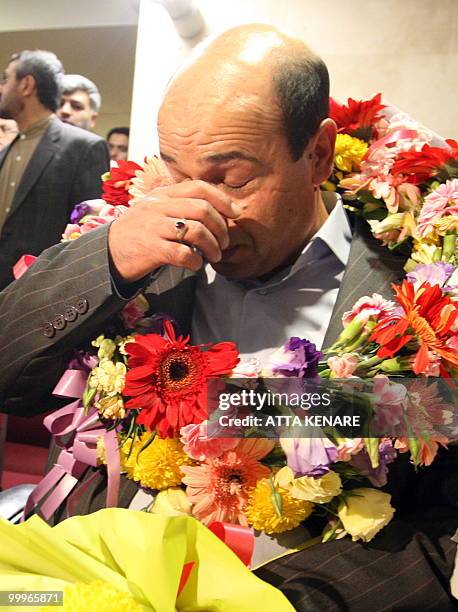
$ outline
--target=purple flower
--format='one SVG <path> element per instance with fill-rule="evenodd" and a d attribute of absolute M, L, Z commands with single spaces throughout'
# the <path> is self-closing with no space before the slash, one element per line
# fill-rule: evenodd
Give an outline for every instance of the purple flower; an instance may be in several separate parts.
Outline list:
<path fill-rule="evenodd" d="M 71 214 L 70 218 L 70 222 L 73 223 L 77 223 L 90 211 L 90 207 L 86 201 L 83 201 L 75 206 Z"/>
<path fill-rule="evenodd" d="M 393 447 L 391 440 L 387 439 L 383 439 L 379 445 L 379 466 L 373 469 L 369 455 L 365 449 L 353 456 L 350 462 L 353 467 L 357 469 L 360 473 L 368 478 L 372 485 L 379 487 L 386 485 L 387 481 L 388 468 L 387 466 L 395 460 L 397 455 L 396 451 Z"/>
<path fill-rule="evenodd" d="M 308 340 L 297 337 L 292 337 L 272 356 L 272 372 L 276 375 L 300 377 L 316 377 L 318 362 L 322 357 L 322 353 L 316 349 L 316 345 Z"/>
<path fill-rule="evenodd" d="M 418 264 L 413 271 L 407 274 L 407 279 L 411 284 L 418 282 L 420 283 L 427 282 L 432 285 L 438 285 L 447 289 L 444 285 L 452 275 L 455 269 L 452 264 L 445 262 L 438 262 L 430 264 Z"/>
<path fill-rule="evenodd" d="M 338 453 L 337 448 L 328 438 L 311 437 L 309 438 L 281 438 L 280 442 L 287 459 L 287 464 L 293 471 L 296 477 L 307 475 L 308 476 L 318 477 L 323 475 L 329 471 L 329 465 L 335 461 Z"/>
<path fill-rule="evenodd" d="M 75 352 L 74 356 L 67 366 L 68 369 L 78 370 L 82 370 L 88 373 L 96 366 L 98 362 L 98 358 L 91 354 L 82 350 L 80 350 Z"/>

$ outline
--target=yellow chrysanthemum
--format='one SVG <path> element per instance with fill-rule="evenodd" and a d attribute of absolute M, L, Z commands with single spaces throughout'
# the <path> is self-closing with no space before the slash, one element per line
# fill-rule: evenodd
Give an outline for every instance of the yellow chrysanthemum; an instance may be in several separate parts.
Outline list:
<path fill-rule="evenodd" d="M 122 465 L 129 478 L 140 483 L 143 487 L 160 490 L 181 484 L 184 474 L 181 470 L 182 465 L 192 465 L 192 461 L 183 450 L 183 446 L 179 440 L 174 438 L 161 439 L 157 435 L 151 444 L 140 453 L 141 449 L 151 437 L 151 432 L 146 432 L 140 438 L 136 440 L 129 459 L 128 455 L 130 446 L 128 442 L 122 446 Z"/>
<path fill-rule="evenodd" d="M 124 407 L 124 401 L 121 395 L 117 394 L 112 394 L 101 398 L 100 400 L 94 403 L 94 405 L 98 410 L 102 417 L 106 419 L 123 419 L 126 415 L 126 411 Z"/>
<path fill-rule="evenodd" d="M 361 162 L 368 148 L 367 143 L 359 139 L 346 134 L 338 134 L 336 140 L 334 159 L 335 166 L 340 170 L 347 172 L 356 172 L 360 170 Z"/>
<path fill-rule="evenodd" d="M 61 612 L 141 612 L 143 608 L 129 593 L 120 590 L 113 585 L 109 583 L 97 580 L 89 583 L 78 583 L 68 586 L 64 589 L 63 600 L 63 605 L 58 608 Z M 55 612 L 56 606 L 45 606 L 40 608 L 42 612 Z"/>
<path fill-rule="evenodd" d="M 98 366 L 92 370 L 89 380 L 89 387 L 94 388 L 99 392 L 112 393 L 122 393 L 125 383 L 125 377 L 127 370 L 126 365 L 121 362 L 114 362 L 108 359 L 101 359 Z"/>
<path fill-rule="evenodd" d="M 90 344 L 99 349 L 97 355 L 99 359 L 112 359 L 116 349 L 116 344 L 112 339 L 107 338 L 106 339 L 104 335 L 100 335 Z"/>
<path fill-rule="evenodd" d="M 296 527 L 311 514 L 313 508 L 313 504 L 309 502 L 293 498 L 286 490 L 272 484 L 269 479 L 260 479 L 251 493 L 249 499 L 245 512 L 249 524 L 253 526 L 256 530 L 263 531 L 268 534 L 279 533 L 290 530 Z M 276 496 L 277 502 L 274 501 Z"/>

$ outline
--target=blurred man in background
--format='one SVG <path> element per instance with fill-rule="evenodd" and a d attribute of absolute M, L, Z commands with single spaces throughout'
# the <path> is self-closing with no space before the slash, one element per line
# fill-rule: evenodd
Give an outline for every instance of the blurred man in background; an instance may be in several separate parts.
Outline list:
<path fill-rule="evenodd" d="M 18 133 L 18 129 L 15 121 L 13 120 L 0 118 L 0 150 L 9 145 L 14 139 Z"/>
<path fill-rule="evenodd" d="M 64 122 L 88 130 L 93 130 L 101 107 L 101 96 L 97 87 L 94 83 L 82 75 L 74 74 L 69 74 L 63 76 L 62 87 L 62 96 L 59 108 L 57 113 L 59 118 Z"/>
<path fill-rule="evenodd" d="M 0 118 L 16 120 L 19 133 L 13 142 L 0 153 L 0 290 L 13 280 L 12 267 L 23 254 L 39 255 L 44 249 L 60 241 L 62 233 L 69 220 L 73 207 L 82 201 L 99 197 L 102 191 L 100 176 L 109 169 L 109 157 L 105 141 L 98 136 L 63 123 L 54 116 L 61 99 L 61 83 L 63 72 L 62 64 L 53 53 L 40 50 L 30 51 L 26 50 L 13 55 L 0 81 Z"/>
<path fill-rule="evenodd" d="M 108 132 L 107 139 L 110 157 L 111 161 L 127 160 L 129 141 L 129 127 L 115 127 Z"/>

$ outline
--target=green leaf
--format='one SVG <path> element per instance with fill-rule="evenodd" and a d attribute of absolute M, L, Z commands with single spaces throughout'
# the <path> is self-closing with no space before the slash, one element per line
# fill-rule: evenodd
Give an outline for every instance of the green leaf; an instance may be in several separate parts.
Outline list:
<path fill-rule="evenodd" d="M 138 458 L 142 452 L 148 448 L 153 441 L 156 435 L 156 432 L 152 432 L 152 434 L 150 437 L 146 442 L 141 448 L 137 456 L 137 460 L 138 462 Z"/>
<path fill-rule="evenodd" d="M 279 518 L 283 517 L 282 516 L 282 499 L 280 494 L 277 490 L 274 483 L 272 477 L 270 481 L 271 491 L 271 500 L 276 513 Z"/>

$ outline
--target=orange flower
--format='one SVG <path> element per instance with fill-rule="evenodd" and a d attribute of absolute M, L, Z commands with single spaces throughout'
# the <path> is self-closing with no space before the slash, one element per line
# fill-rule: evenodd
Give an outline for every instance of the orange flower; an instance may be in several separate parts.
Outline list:
<path fill-rule="evenodd" d="M 248 439 L 243 441 L 233 450 L 227 451 L 220 457 L 212 460 L 208 459 L 199 466 L 184 466 L 180 469 L 186 474 L 183 483 L 187 485 L 187 494 L 189 499 L 193 504 L 192 514 L 204 524 L 209 524 L 214 521 L 238 523 L 247 527 L 248 523 L 244 513 L 248 500 L 250 492 L 259 480 L 269 475 L 270 469 L 258 461 L 271 451 L 274 444 L 267 440 Z"/>
<path fill-rule="evenodd" d="M 418 442 L 420 446 L 418 460 L 418 464 L 421 465 L 428 466 L 432 464 L 437 454 L 440 445 L 447 449 L 448 438 L 445 436 L 437 433 L 427 440 L 423 438 L 418 438 Z M 405 437 L 399 437 L 395 443 L 395 448 L 401 453 L 409 451 L 409 440 Z"/>
<path fill-rule="evenodd" d="M 415 339 L 419 345 L 413 364 L 413 371 L 417 374 L 423 373 L 429 364 L 429 358 L 428 351 L 432 351 L 442 359 L 442 374 L 446 373 L 443 366 L 448 365 L 458 367 L 458 354 L 446 344 L 451 329 L 458 316 L 458 309 L 456 303 L 452 302 L 448 296 L 444 295 L 440 287 L 424 282 L 417 288 L 405 279 L 401 286 L 393 285 L 397 300 L 403 310 L 402 314 L 393 314 L 380 320 L 370 339 L 381 345 L 376 355 L 382 358 L 391 357 L 400 351 L 410 340 Z"/>

